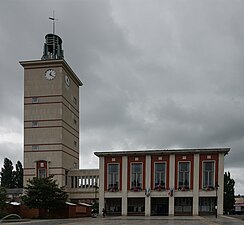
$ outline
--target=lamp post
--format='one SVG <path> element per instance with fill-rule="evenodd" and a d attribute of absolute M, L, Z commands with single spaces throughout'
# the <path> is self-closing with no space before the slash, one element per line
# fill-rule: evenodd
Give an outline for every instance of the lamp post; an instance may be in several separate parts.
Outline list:
<path fill-rule="evenodd" d="M 216 182 L 215 186 L 216 194 L 216 207 L 215 205 L 216 211 L 216 217 L 217 219 L 218 211 L 218 188 L 219 186 L 217 182 Z"/>

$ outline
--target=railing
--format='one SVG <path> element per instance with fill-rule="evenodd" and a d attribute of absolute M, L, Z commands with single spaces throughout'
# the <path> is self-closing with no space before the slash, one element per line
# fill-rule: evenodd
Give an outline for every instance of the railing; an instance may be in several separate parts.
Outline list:
<path fill-rule="evenodd" d="M 10 222 L 14 222 L 21 221 L 21 217 L 17 214 L 10 214 L 6 216 L 1 219 L 0 222 L 1 224 L 3 221 Z"/>

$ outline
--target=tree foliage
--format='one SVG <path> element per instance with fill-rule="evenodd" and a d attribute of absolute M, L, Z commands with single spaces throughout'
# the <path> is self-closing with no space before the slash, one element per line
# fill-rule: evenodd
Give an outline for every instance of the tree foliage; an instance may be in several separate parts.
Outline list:
<path fill-rule="evenodd" d="M 6 201 L 6 191 L 4 187 L 0 187 L 0 213 L 2 211 L 5 205 Z"/>
<path fill-rule="evenodd" d="M 4 159 L 4 163 L 1 173 L 1 186 L 7 188 L 12 188 L 14 187 L 13 174 L 13 168 L 12 161 L 7 158 Z"/>
<path fill-rule="evenodd" d="M 23 169 L 22 165 L 20 161 L 17 162 L 15 169 L 15 171 L 13 171 L 13 166 L 12 161 L 7 158 L 5 158 L 3 167 L 0 173 L 1 175 L 1 186 L 7 188 L 22 188 L 23 186 Z"/>
<path fill-rule="evenodd" d="M 14 186 L 17 188 L 22 188 L 23 186 L 23 169 L 22 165 L 20 161 L 17 161 L 16 168 L 14 172 L 13 173 L 13 178 Z"/>
<path fill-rule="evenodd" d="M 26 188 L 25 189 L 26 193 L 23 197 L 22 199 L 27 206 L 31 208 L 48 209 L 52 209 L 62 207 L 65 205 L 65 201 L 67 200 L 67 195 L 63 188 L 59 188 L 55 180 L 52 179 L 52 177 L 42 178 L 35 177 L 31 180 L 28 180 L 28 183 Z"/>
<path fill-rule="evenodd" d="M 225 172 L 224 177 L 224 210 L 225 212 L 229 212 L 233 210 L 234 208 L 235 201 L 234 190 L 235 183 L 234 179 L 231 178 L 230 173 L 231 172 Z"/>

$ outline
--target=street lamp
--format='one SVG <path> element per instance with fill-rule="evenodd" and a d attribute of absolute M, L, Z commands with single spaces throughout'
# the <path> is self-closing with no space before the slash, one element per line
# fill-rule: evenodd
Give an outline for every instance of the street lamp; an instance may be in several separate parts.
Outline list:
<path fill-rule="evenodd" d="M 218 210 L 217 212 L 218 208 L 218 188 L 219 186 L 217 182 L 216 182 L 215 186 L 216 194 L 216 207 L 215 205 L 216 211 L 216 217 L 217 219 Z"/>

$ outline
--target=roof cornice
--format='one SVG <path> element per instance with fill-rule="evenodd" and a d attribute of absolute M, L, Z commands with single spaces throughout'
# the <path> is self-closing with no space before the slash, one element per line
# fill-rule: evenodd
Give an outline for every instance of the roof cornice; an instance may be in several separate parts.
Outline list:
<path fill-rule="evenodd" d="M 99 157 L 106 156 L 114 156 L 133 155 L 153 155 L 172 154 L 178 154 L 201 153 L 224 153 L 226 156 L 230 150 L 230 148 L 184 148 L 182 149 L 156 149 L 136 150 L 126 150 L 108 151 L 94 152 L 95 155 Z"/>
<path fill-rule="evenodd" d="M 73 78 L 77 84 L 77 85 L 82 86 L 83 84 L 81 81 L 69 65 L 64 59 L 51 59 L 49 60 L 36 60 L 26 61 L 22 61 L 18 62 L 26 69 L 37 68 L 47 68 L 51 66 L 54 67 L 62 66 Z"/>

